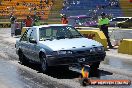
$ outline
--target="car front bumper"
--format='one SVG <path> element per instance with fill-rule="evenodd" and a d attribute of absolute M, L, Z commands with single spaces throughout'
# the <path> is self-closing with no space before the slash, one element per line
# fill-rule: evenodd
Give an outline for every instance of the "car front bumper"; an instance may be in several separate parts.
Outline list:
<path fill-rule="evenodd" d="M 91 54 L 85 55 L 73 55 L 63 56 L 65 55 L 61 56 L 48 56 L 47 58 L 47 62 L 49 66 L 66 65 L 70 65 L 82 63 L 80 64 L 90 64 L 94 62 L 96 62 L 103 61 L 106 55 L 106 53 L 104 52 L 102 53 Z"/>

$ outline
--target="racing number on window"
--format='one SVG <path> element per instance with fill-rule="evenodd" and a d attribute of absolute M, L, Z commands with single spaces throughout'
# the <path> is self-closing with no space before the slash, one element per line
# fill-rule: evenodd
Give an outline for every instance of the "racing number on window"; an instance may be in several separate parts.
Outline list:
<path fill-rule="evenodd" d="M 29 39 L 37 40 L 37 35 L 36 37 L 37 33 L 36 35 L 36 30 L 32 29 L 32 33 L 31 31 Z"/>
<path fill-rule="evenodd" d="M 27 29 L 29 30 L 25 31 L 21 39 L 21 41 L 28 41 L 29 35 L 31 33 L 32 29 Z"/>

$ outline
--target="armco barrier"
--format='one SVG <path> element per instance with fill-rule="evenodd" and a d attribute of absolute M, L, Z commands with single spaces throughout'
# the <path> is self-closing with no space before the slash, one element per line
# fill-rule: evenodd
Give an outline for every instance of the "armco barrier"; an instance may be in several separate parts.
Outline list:
<path fill-rule="evenodd" d="M 105 48 L 106 50 L 107 48 L 107 40 L 105 36 L 102 31 L 96 30 L 77 30 L 86 37 L 97 41 L 101 43 Z"/>
<path fill-rule="evenodd" d="M 132 39 L 123 39 L 120 44 L 118 48 L 118 52 L 120 53 L 132 55 Z"/>
<path fill-rule="evenodd" d="M 0 28 L 11 28 L 11 23 L 9 22 L 0 22 Z M 15 22 L 20 25 L 18 26 L 21 27 L 21 22 Z"/>
<path fill-rule="evenodd" d="M 11 23 L 9 22 L 0 22 L 0 28 L 10 28 L 11 27 Z"/>

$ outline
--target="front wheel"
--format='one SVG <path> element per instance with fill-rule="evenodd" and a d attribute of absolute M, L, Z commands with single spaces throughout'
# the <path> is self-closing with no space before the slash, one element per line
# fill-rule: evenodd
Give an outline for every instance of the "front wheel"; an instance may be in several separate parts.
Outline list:
<path fill-rule="evenodd" d="M 90 76 L 99 77 L 99 72 L 98 67 L 99 69 L 100 62 L 97 62 L 93 63 L 90 67 Z"/>
<path fill-rule="evenodd" d="M 19 58 L 20 64 L 28 64 L 28 62 L 29 62 L 25 56 L 22 52 L 19 52 Z"/>
<path fill-rule="evenodd" d="M 90 79 L 86 78 L 82 78 L 80 81 L 80 83 L 82 86 L 86 86 L 91 84 Z"/>
<path fill-rule="evenodd" d="M 46 57 L 47 56 L 43 55 L 41 57 L 41 69 L 43 73 L 46 73 L 48 70 L 48 66 L 47 62 Z"/>

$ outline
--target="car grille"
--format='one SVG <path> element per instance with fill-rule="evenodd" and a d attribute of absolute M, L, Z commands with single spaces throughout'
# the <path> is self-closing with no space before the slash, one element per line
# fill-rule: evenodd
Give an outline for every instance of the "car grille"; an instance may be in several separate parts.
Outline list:
<path fill-rule="evenodd" d="M 74 54 L 86 54 L 90 53 L 90 50 L 86 50 L 82 51 L 75 51 Z"/>
<path fill-rule="evenodd" d="M 78 50 L 79 51 L 74 51 L 74 54 L 85 54 L 96 53 L 104 52 L 102 51 L 104 50 L 100 50 L 96 47 L 92 48 L 95 50 L 91 52 L 90 53 L 90 49 L 88 50 L 84 50 L 80 51 Z"/>
<path fill-rule="evenodd" d="M 75 53 L 80 54 L 90 53 L 90 50 L 86 50 L 84 51 L 78 51 Z"/>

